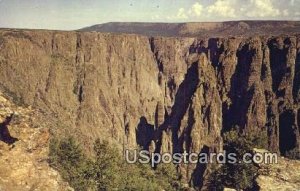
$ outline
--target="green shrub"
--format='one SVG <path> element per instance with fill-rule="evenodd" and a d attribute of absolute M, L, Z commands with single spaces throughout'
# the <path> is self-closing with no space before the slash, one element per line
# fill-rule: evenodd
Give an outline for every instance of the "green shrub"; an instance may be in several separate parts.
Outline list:
<path fill-rule="evenodd" d="M 95 180 L 97 185 L 98 190 L 115 190 L 119 188 L 120 186 L 122 175 L 122 164 L 121 157 L 118 153 L 118 150 L 109 146 L 109 143 L 105 141 L 101 143 L 99 139 L 95 142 L 94 146 L 94 150 L 96 157 L 94 165 Z"/>
<path fill-rule="evenodd" d="M 178 179 L 178 175 L 177 171 L 173 163 L 167 164 L 162 163 L 158 165 L 155 172 L 156 174 L 157 179 L 165 190 L 178 190 L 180 187 L 180 182 Z"/>
<path fill-rule="evenodd" d="M 124 158 L 118 150 L 106 141 L 101 142 L 100 140 L 95 140 L 94 149 L 95 158 L 91 160 L 84 154 L 79 144 L 77 144 L 73 138 L 59 140 L 53 139 L 50 144 L 50 150 L 49 161 L 51 166 L 57 169 L 65 180 L 69 182 L 72 187 L 76 190 L 132 190 L 140 191 L 173 190 L 177 190 L 178 186 L 176 170 L 174 164 L 166 164 L 158 165 L 157 169 L 153 170 L 150 165 L 144 164 L 130 164 L 126 163 Z"/>
<path fill-rule="evenodd" d="M 251 142 L 251 146 L 257 148 L 268 149 L 268 138 L 267 131 L 263 131 L 257 132 L 254 131 L 252 132 L 253 131 L 249 132 L 245 135 L 245 138 Z"/>
<path fill-rule="evenodd" d="M 52 139 L 50 143 L 49 162 L 51 166 L 59 171 L 63 179 L 67 181 L 75 190 L 87 190 L 87 188 L 91 189 L 93 186 L 93 173 L 91 170 L 93 169 L 93 165 L 92 161 L 86 158 L 82 150 L 72 137 L 68 137 L 70 138 L 65 138 L 61 140 Z"/>
<path fill-rule="evenodd" d="M 257 174 L 258 168 L 254 163 L 247 164 L 242 162 L 243 156 L 246 153 L 251 153 L 255 143 L 253 140 L 254 137 L 250 137 L 242 134 L 236 129 L 223 134 L 224 142 L 224 150 L 228 153 L 235 153 L 236 155 L 237 163 L 227 163 L 215 168 L 210 176 L 210 185 L 211 189 L 219 190 L 223 190 L 224 187 L 231 187 L 240 190 L 250 189 L 254 187 L 254 184 L 253 184 Z M 259 139 L 259 144 L 264 142 Z"/>

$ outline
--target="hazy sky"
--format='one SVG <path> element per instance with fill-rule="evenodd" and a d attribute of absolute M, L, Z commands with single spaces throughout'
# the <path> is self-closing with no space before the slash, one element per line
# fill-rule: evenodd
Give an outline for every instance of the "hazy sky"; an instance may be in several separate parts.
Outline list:
<path fill-rule="evenodd" d="M 124 22 L 126 21 L 149 22 L 174 22 L 209 21 L 248 20 L 260 19 L 261 20 L 300 20 L 300 0 L 0 0 L 0 28 L 4 27 L 15 28 L 32 28 L 55 29 L 70 30 L 101 23 L 116 21 Z"/>

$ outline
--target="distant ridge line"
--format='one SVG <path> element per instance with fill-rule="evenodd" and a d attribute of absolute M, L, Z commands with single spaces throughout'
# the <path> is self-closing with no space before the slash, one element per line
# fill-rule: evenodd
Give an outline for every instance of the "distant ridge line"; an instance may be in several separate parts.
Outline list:
<path fill-rule="evenodd" d="M 247 36 L 264 35 L 268 35 L 293 34 L 300 33 L 300 21 L 280 21 L 258 20 L 260 21 L 252 20 L 242 20 L 240 21 L 209 22 L 199 22 L 177 23 L 167 23 L 159 22 L 161 23 L 145 22 L 112 22 L 101 24 L 91 26 L 80 29 L 77 31 L 92 31 L 103 32 L 116 33 L 135 34 L 139 34 L 149 36 L 185 36 L 189 37 L 202 36 L 217 36 Z"/>

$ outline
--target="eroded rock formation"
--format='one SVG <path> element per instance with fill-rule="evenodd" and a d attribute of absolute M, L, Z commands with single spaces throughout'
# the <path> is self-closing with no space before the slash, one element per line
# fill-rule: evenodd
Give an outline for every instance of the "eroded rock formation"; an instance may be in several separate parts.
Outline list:
<path fill-rule="evenodd" d="M 42 190 L 49 191 L 72 191 L 73 189 L 68 186 L 68 183 L 64 182 L 58 172 L 50 167 L 47 161 L 48 157 L 48 146 L 50 137 L 49 128 L 42 122 L 38 124 L 32 121 L 40 121 L 35 118 L 38 118 L 39 112 L 31 108 L 27 108 L 19 107 L 4 98 L 0 91 L 0 132 L 4 131 L 0 137 L 0 190 L 6 191 L 10 190 L 19 191 Z"/>
<path fill-rule="evenodd" d="M 185 38 L 149 37 L 134 35 L 119 35 L 98 33 L 10 30 L 1 30 L 0 35 L 0 89 L 20 104 L 31 105 L 56 118 L 59 122 L 51 130 L 58 134 L 67 132 L 73 134 L 88 148 L 97 137 L 120 143 L 120 148 L 132 148 L 138 146 L 159 152 L 205 152 L 222 150 L 221 132 L 239 125 L 245 132 L 268 133 L 269 150 L 283 154 L 287 151 L 299 147 L 300 119 L 300 36 L 296 35 L 270 37 L 264 36 L 232 38 Z M 200 186 L 204 183 L 201 177 L 205 176 L 206 167 L 185 166 L 181 169 L 188 181 Z"/>

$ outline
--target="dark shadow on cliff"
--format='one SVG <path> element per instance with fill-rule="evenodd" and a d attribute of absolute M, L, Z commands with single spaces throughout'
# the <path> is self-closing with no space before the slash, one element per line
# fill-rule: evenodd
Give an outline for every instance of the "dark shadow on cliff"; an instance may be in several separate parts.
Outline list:
<path fill-rule="evenodd" d="M 218 67 L 220 55 L 224 52 L 224 46 L 225 45 L 221 44 L 220 48 L 218 44 L 219 43 L 219 39 L 217 38 L 210 38 L 208 41 L 208 46 L 210 54 L 210 60 L 214 68 Z"/>
<path fill-rule="evenodd" d="M 165 115 L 165 120 L 162 125 L 159 126 L 157 130 L 158 137 L 156 138 L 158 139 L 156 147 L 156 152 L 160 152 L 161 142 L 162 131 L 163 131 L 169 128 L 173 131 L 172 132 L 173 152 L 183 152 L 183 147 L 182 143 L 184 137 L 178 137 L 178 131 L 180 127 L 181 123 L 181 122 L 191 103 L 192 97 L 194 94 L 197 88 L 198 82 L 199 84 L 198 67 L 198 62 L 194 62 L 190 67 L 187 72 L 183 81 L 179 86 L 176 94 L 174 104 L 171 110 L 171 112 L 169 116 Z"/>
<path fill-rule="evenodd" d="M 152 125 L 148 123 L 146 118 L 144 116 L 140 118 L 140 121 L 137 127 L 136 132 L 136 141 L 138 145 L 142 147 L 142 149 L 148 150 L 150 144 L 153 139 L 154 135 L 154 125 Z"/>
<path fill-rule="evenodd" d="M 154 37 L 150 37 L 149 40 L 150 48 L 154 57 L 155 57 L 155 61 L 157 62 L 157 66 L 160 72 L 163 72 L 164 71 L 164 67 L 160 59 L 159 60 L 158 52 L 156 52 L 155 42 L 155 38 Z"/>
<path fill-rule="evenodd" d="M 231 88 L 229 92 L 229 96 L 233 102 L 230 106 L 226 103 L 223 103 L 222 109 L 223 111 L 223 127 L 222 131 L 224 132 L 229 130 L 236 125 L 243 127 L 245 124 L 246 110 L 247 110 L 254 93 L 254 87 L 248 87 L 249 79 L 251 71 L 250 70 L 252 59 L 255 53 L 250 47 L 249 44 L 245 44 L 237 53 L 236 55 L 238 59 L 237 65 L 234 73 L 231 79 Z"/>
<path fill-rule="evenodd" d="M 300 135 L 300 107 L 297 112 L 297 121 L 299 133 Z"/>
<path fill-rule="evenodd" d="M 295 68 L 295 72 L 293 86 L 293 95 L 295 102 L 300 102 L 300 53 L 298 53 L 296 57 Z"/>
<path fill-rule="evenodd" d="M 282 47 L 276 39 L 272 39 L 268 44 L 270 52 L 270 59 L 271 73 L 273 82 L 273 86 L 272 86 L 274 93 L 275 91 L 278 96 L 278 90 L 279 86 L 282 81 L 284 77 L 287 72 L 287 58 L 288 48 Z M 289 39 L 286 39 L 284 43 L 285 44 L 289 44 L 291 43 Z"/>
<path fill-rule="evenodd" d="M 12 144 L 16 142 L 17 140 L 18 142 L 18 139 L 11 136 L 8 129 L 8 125 L 9 125 L 13 117 L 13 114 L 11 114 L 11 115 L 7 117 L 4 121 L 5 122 L 0 123 L 0 141 L 2 141 L 8 144 Z"/>
<path fill-rule="evenodd" d="M 207 56 L 209 49 L 208 47 L 205 47 L 205 43 L 204 40 L 200 40 L 200 42 L 198 41 L 200 43 L 194 43 L 191 47 L 190 45 L 189 52 L 190 53 L 198 53 L 200 56 L 200 53 L 205 53 Z"/>
<path fill-rule="evenodd" d="M 193 126 L 195 122 L 194 115 L 194 111 L 191 109 L 189 109 L 188 114 L 188 120 L 185 135 L 186 133 L 185 141 L 186 139 L 185 151 L 186 149 L 187 153 L 189 153 L 191 148 L 192 143 L 192 139 L 191 134 Z"/>
<path fill-rule="evenodd" d="M 199 188 L 202 188 L 203 184 L 203 180 L 204 174 L 207 168 L 207 163 L 197 163 L 197 165 L 192 174 L 191 183 L 190 181 L 191 186 Z M 199 155 L 204 154 L 207 156 L 208 156 L 209 152 L 209 147 L 205 145 L 204 145 L 199 154 Z"/>
<path fill-rule="evenodd" d="M 292 110 L 290 110 L 283 112 L 279 117 L 279 146 L 280 152 L 283 156 L 287 151 L 294 149 L 296 146 L 297 142 L 296 138 L 295 121 L 295 117 L 296 117 Z"/>
<path fill-rule="evenodd" d="M 183 81 L 180 85 L 176 94 L 175 99 L 174 105 L 173 105 L 171 114 L 167 121 L 167 124 L 171 126 L 172 130 L 172 134 L 173 149 L 174 152 L 182 152 L 183 150 L 181 142 L 182 142 L 183 137 L 178 137 L 178 131 L 180 127 L 181 123 L 181 121 L 186 113 L 188 108 L 190 105 L 192 100 L 192 96 L 193 96 L 197 88 L 198 82 L 199 84 L 198 67 L 198 62 L 192 64 L 190 68 L 188 70 L 184 80 Z"/>

